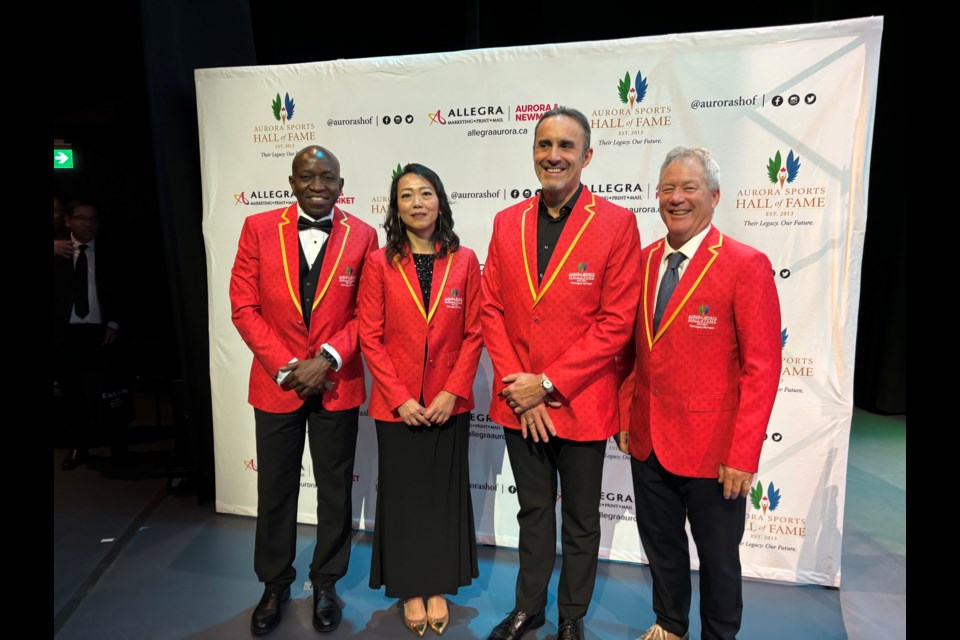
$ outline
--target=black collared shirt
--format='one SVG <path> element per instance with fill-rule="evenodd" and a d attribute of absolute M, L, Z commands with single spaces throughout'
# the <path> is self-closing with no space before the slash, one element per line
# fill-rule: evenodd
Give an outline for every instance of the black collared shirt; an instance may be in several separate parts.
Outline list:
<path fill-rule="evenodd" d="M 564 228 L 567 220 L 583 189 L 582 182 L 573 196 L 560 208 L 560 214 L 556 219 L 551 216 L 541 194 L 539 200 L 537 232 L 537 254 L 538 284 L 541 283 L 550 260 Z"/>

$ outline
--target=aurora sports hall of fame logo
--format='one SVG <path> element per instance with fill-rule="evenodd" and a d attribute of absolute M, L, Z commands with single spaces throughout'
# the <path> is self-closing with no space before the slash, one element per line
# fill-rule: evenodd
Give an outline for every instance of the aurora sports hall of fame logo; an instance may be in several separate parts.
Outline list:
<path fill-rule="evenodd" d="M 290 97 L 289 93 L 285 93 L 283 102 L 281 102 L 279 91 L 271 103 L 271 107 L 274 118 L 284 124 L 289 120 L 293 120 L 295 107 L 294 100 Z"/>
<path fill-rule="evenodd" d="M 762 511 L 765 515 L 768 511 L 772 512 L 776 511 L 780 504 L 781 497 L 780 490 L 776 488 L 772 481 L 770 482 L 765 493 L 761 481 L 758 480 L 757 485 L 750 491 L 749 498 L 754 508 Z"/>
<path fill-rule="evenodd" d="M 801 164 L 799 155 L 795 155 L 794 151 L 791 149 L 787 155 L 785 164 L 782 160 L 780 151 L 778 150 L 773 158 L 768 158 L 767 169 L 767 175 L 770 183 L 775 184 L 779 183 L 779 187 L 783 187 L 785 182 L 791 184 L 795 181 L 798 175 Z"/>
<path fill-rule="evenodd" d="M 626 72 L 624 77 L 618 82 L 618 93 L 621 104 L 627 104 L 631 107 L 642 102 L 646 95 L 648 86 L 647 79 L 642 76 L 640 71 L 638 70 L 632 83 L 629 71 Z"/>

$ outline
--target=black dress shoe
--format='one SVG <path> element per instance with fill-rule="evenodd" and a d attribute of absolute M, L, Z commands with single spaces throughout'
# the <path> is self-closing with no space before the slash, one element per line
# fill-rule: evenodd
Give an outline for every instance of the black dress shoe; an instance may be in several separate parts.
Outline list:
<path fill-rule="evenodd" d="M 290 587 L 288 586 L 281 588 L 268 586 L 253 612 L 251 620 L 251 632 L 255 635 L 262 635 L 267 634 L 274 630 L 281 621 L 283 604 L 290 599 Z"/>
<path fill-rule="evenodd" d="M 545 621 L 545 616 L 543 610 L 535 614 L 529 614 L 518 609 L 514 609 L 491 632 L 487 640 L 518 640 L 531 630 L 538 628 L 544 625 Z"/>
<path fill-rule="evenodd" d="M 584 636 L 584 627 L 582 619 L 560 618 L 559 623 L 557 640 L 583 640 Z"/>
<path fill-rule="evenodd" d="M 313 623 L 315 630 L 322 633 L 334 631 L 340 624 L 342 617 L 342 612 L 334 588 L 315 588 L 313 592 L 314 596 Z"/>
<path fill-rule="evenodd" d="M 65 458 L 60 468 L 65 471 L 69 471 L 74 469 L 87 462 L 89 457 L 88 453 L 86 449 L 72 449 Z"/>

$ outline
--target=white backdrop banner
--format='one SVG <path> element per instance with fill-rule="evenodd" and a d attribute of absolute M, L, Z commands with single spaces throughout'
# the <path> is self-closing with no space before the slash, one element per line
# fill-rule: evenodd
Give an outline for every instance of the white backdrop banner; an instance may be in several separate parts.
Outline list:
<path fill-rule="evenodd" d="M 391 173 L 400 165 L 416 161 L 437 170 L 448 190 L 460 239 L 484 261 L 495 213 L 535 192 L 538 185 L 532 166 L 533 127 L 542 112 L 559 104 L 581 109 L 591 120 L 594 156 L 582 179 L 590 190 L 635 212 L 643 246 L 664 236 L 656 196 L 659 167 L 667 151 L 677 145 L 710 147 L 722 168 L 721 199 L 713 221 L 722 231 L 765 252 L 773 262 L 782 308 L 783 370 L 755 488 L 749 500 L 742 554 L 744 575 L 762 579 L 839 586 L 848 442 L 852 411 L 855 339 L 882 17 L 821 24 L 278 66 L 196 70 L 209 298 L 209 324 L 218 512 L 256 515 L 256 463 L 253 412 L 245 400 L 251 354 L 231 323 L 228 282 L 244 217 L 294 201 L 287 180 L 294 153 L 305 145 L 322 144 L 340 157 L 345 186 L 339 205 L 379 229 L 386 211 Z M 471 418 L 471 478 L 479 541 L 504 546 L 518 545 L 516 489 L 499 427 L 488 416 L 492 367 L 484 354 L 475 383 L 477 406 Z M 603 558 L 646 562 L 638 537 L 629 461 L 609 443 L 601 501 Z M 374 427 L 363 408 L 354 479 L 355 526 L 373 529 L 377 459 Z M 303 460 L 299 516 L 303 523 L 316 523 L 313 476 L 309 454 Z"/>

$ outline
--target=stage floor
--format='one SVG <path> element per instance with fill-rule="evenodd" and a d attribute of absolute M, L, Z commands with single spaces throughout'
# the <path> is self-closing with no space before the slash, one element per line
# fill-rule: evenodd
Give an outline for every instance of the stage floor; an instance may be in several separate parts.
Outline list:
<path fill-rule="evenodd" d="M 113 470 L 107 448 L 94 450 L 92 464 L 67 473 L 59 469 L 66 450 L 54 449 L 54 632 L 56 639 L 204 639 L 249 637 L 250 614 L 262 591 L 251 568 L 255 519 L 216 514 L 212 504 L 197 506 L 195 497 L 170 494 L 164 470 L 173 443 L 168 440 L 151 440 L 149 434 L 133 447 L 135 467 Z M 842 585 L 839 590 L 745 581 L 742 639 L 890 639 L 906 637 L 906 500 L 905 416 L 883 417 L 855 410 L 851 435 L 842 556 Z M 634 639 L 653 622 L 648 567 L 601 561 L 592 605 L 586 619 L 587 639 Z M 482 639 L 512 606 L 518 556 L 514 550 L 484 546 L 479 549 L 480 577 L 451 600 L 451 625 L 445 637 L 453 639 Z M 356 531 L 349 572 L 337 588 L 345 604 L 343 624 L 330 638 L 406 639 L 413 636 L 404 628 L 397 602 L 367 587 L 372 535 Z M 276 639 L 312 637 L 311 592 L 304 588 L 312 549 L 313 526 L 301 525 L 298 532 L 297 582 L 279 628 L 268 637 Z M 555 588 L 560 562 L 552 578 L 547 624 L 527 639 L 556 638 Z M 694 593 L 691 638 L 699 638 L 697 573 L 693 573 Z"/>

